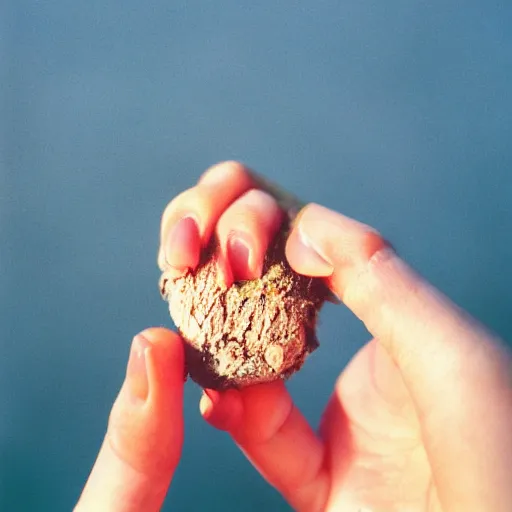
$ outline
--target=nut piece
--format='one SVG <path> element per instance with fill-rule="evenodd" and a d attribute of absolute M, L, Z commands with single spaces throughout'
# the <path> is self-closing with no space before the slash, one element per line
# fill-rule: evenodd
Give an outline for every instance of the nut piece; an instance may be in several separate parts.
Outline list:
<path fill-rule="evenodd" d="M 284 251 L 287 236 L 288 224 L 284 224 L 267 252 L 261 279 L 236 282 L 227 289 L 218 278 L 215 244 L 211 242 L 196 270 L 174 280 L 164 273 L 160 280 L 162 297 L 168 301 L 171 316 L 185 342 L 187 373 L 201 386 L 216 389 L 243 386 L 287 378 L 301 368 L 307 355 L 318 347 L 315 331 L 318 312 L 329 293 L 322 280 L 303 276 L 296 273 L 287 264 Z"/>
<path fill-rule="evenodd" d="M 280 373 L 284 359 L 283 350 L 280 345 L 270 345 L 266 350 L 264 356 L 265 360 L 270 367 L 277 373 Z"/>

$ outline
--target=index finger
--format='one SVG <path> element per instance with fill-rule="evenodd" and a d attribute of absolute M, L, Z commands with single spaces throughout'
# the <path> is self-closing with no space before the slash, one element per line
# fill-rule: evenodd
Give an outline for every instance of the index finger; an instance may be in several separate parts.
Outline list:
<path fill-rule="evenodd" d="M 414 401 L 421 421 L 426 449 L 440 482 L 447 482 L 445 491 L 452 496 L 458 494 L 463 503 L 469 494 L 478 503 L 474 493 L 467 493 L 468 489 L 477 489 L 480 496 L 500 496 L 495 489 L 509 489 L 510 463 L 512 456 L 512 441 L 509 434 L 512 422 L 512 390 L 510 374 L 510 357 L 496 338 L 428 283 L 402 260 L 375 229 L 313 203 L 306 207 L 297 218 L 288 241 L 286 254 L 291 266 L 299 273 L 326 277 L 332 289 L 365 324 L 369 331 L 382 343 L 398 366 Z M 481 509 L 489 509 L 488 501 Z"/>

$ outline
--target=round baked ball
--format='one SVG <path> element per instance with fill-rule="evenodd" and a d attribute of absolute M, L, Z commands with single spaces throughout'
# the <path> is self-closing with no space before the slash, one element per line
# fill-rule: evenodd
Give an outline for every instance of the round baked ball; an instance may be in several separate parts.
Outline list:
<path fill-rule="evenodd" d="M 316 328 L 318 312 L 330 292 L 321 279 L 302 276 L 293 271 L 287 263 L 284 252 L 288 228 L 285 223 L 271 244 L 264 260 L 263 273 L 260 279 L 235 282 L 227 289 L 218 278 L 215 243 L 211 243 L 202 255 L 200 263 L 196 269 L 179 278 L 171 278 L 164 272 L 160 280 L 160 287 L 163 298 L 168 301 L 171 316 L 185 342 L 186 373 L 202 387 L 214 389 L 239 388 L 244 386 L 287 378 L 301 368 L 307 356 L 318 347 Z"/>

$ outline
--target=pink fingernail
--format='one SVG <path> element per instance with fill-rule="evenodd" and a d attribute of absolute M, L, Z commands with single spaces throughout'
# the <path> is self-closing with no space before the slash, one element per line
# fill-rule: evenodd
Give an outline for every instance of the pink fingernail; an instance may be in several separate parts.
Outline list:
<path fill-rule="evenodd" d="M 170 233 L 165 244 L 165 258 L 167 263 L 171 266 L 177 269 L 195 268 L 199 260 L 201 246 L 200 233 L 197 223 L 192 217 L 188 216 L 178 221 Z"/>
<path fill-rule="evenodd" d="M 149 385 L 147 371 L 147 363 L 146 356 L 150 346 L 150 342 L 143 336 L 139 333 L 133 340 L 130 352 L 130 355 L 127 367 L 126 382 L 129 391 L 132 397 L 136 400 L 146 400 L 149 389 Z"/>
<path fill-rule="evenodd" d="M 227 243 L 227 256 L 233 276 L 234 281 L 249 280 L 254 278 L 254 272 L 251 272 L 250 263 L 251 250 L 248 243 L 239 234 L 234 234 L 230 236 Z"/>
<path fill-rule="evenodd" d="M 332 274 L 334 268 L 332 264 L 322 255 L 320 250 L 315 245 L 309 236 L 304 231 L 300 223 L 298 224 L 298 238 L 299 245 L 296 250 L 302 253 L 300 258 L 304 261 L 308 261 L 309 266 L 314 267 L 319 275 L 324 275 L 326 276 Z"/>

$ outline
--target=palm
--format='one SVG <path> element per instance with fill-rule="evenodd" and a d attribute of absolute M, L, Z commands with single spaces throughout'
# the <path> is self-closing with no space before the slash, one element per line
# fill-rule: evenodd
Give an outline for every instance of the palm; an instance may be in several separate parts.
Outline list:
<path fill-rule="evenodd" d="M 340 377 L 322 420 L 321 433 L 327 452 L 326 456 L 331 473 L 331 494 L 328 501 L 328 510 L 357 510 L 362 505 L 373 512 L 385 511 L 432 512 L 441 510 L 433 484 L 430 466 L 423 447 L 419 425 L 412 401 L 398 371 L 382 348 L 373 340 L 362 348 Z"/>

